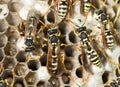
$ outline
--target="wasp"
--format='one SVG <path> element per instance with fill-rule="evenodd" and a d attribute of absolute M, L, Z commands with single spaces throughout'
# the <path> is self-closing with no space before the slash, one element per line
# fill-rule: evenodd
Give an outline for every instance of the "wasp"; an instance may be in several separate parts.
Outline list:
<path fill-rule="evenodd" d="M 81 2 L 80 6 L 80 10 L 81 14 L 86 15 L 91 11 L 92 12 L 94 12 L 94 8 L 96 8 L 95 5 L 96 2 L 97 4 L 96 0 L 80 0 Z"/>
<path fill-rule="evenodd" d="M 3 78 L 0 77 L 0 87 L 9 87 L 9 85 L 6 79 L 4 81 Z"/>
<path fill-rule="evenodd" d="M 58 5 L 58 15 L 60 19 L 61 17 L 61 20 L 65 19 L 66 15 L 67 17 L 68 11 L 70 8 L 70 0 L 60 0 L 59 4 Z"/>
<path fill-rule="evenodd" d="M 78 27 L 80 28 L 76 29 L 74 33 L 78 36 L 79 36 L 80 39 L 82 44 L 83 44 L 84 47 L 86 51 L 87 55 L 87 56 L 92 64 L 98 67 L 102 67 L 102 62 L 101 62 L 99 54 L 98 54 L 92 45 L 90 40 L 89 37 L 88 33 L 85 26 L 81 26 L 83 27 Z M 84 52 L 84 57 L 86 57 L 85 54 Z M 97 46 L 96 45 L 96 47 L 97 47 Z"/>
<path fill-rule="evenodd" d="M 53 76 L 60 75 L 64 70 L 64 66 L 63 61 L 64 57 L 60 52 L 60 41 L 58 37 L 59 35 L 58 29 L 56 28 L 50 28 L 48 31 L 48 38 L 49 36 L 48 43 L 48 52 L 47 63 L 47 67 L 48 71 L 52 77 Z"/>
<path fill-rule="evenodd" d="M 54 9 L 55 9 L 56 15 L 58 15 L 58 19 L 59 18 L 61 22 L 65 20 L 69 20 L 68 16 L 71 11 L 72 13 L 73 9 L 70 7 L 72 7 L 72 3 L 74 3 L 70 0 L 55 0 Z M 54 0 L 49 0 L 49 2 L 53 2 Z"/>
<path fill-rule="evenodd" d="M 115 44 L 115 41 L 118 46 L 120 43 L 120 41 L 116 32 L 113 26 L 112 22 L 110 22 L 109 16 L 104 9 L 98 9 L 96 12 L 96 14 L 99 16 L 95 19 L 97 19 L 101 26 L 100 25 L 101 30 L 102 40 L 103 44 L 105 47 L 110 49 L 113 48 L 114 42 Z"/>
<path fill-rule="evenodd" d="M 36 27 L 37 23 L 36 20 L 38 19 L 34 16 L 31 16 L 28 20 L 28 26 L 26 30 L 26 33 L 25 37 L 26 35 L 25 42 L 25 47 L 26 45 L 25 50 L 26 52 L 30 52 L 34 50 L 35 50 L 34 37 L 35 39 L 34 35 L 36 31 Z"/>
<path fill-rule="evenodd" d="M 18 31 L 19 31 L 21 36 L 25 37 L 24 48 L 25 46 L 25 52 L 30 52 L 34 50 L 35 50 L 35 45 L 39 42 L 35 40 L 39 38 L 37 38 L 39 33 L 40 31 L 41 33 L 42 28 L 41 30 L 42 26 L 46 26 L 45 25 L 43 22 L 44 20 L 42 16 L 40 15 L 42 14 L 40 14 L 33 9 L 31 10 L 30 10 L 27 16 L 27 20 L 23 21 L 21 17 L 20 20 L 21 18 L 20 23 L 18 27 Z"/>
<path fill-rule="evenodd" d="M 99 8 L 98 1 L 94 0 L 76 0 L 74 3 L 74 4 L 78 1 L 80 1 L 80 12 L 82 15 L 87 16 L 89 12 L 90 12 L 94 13 L 94 9 L 95 9 Z"/>

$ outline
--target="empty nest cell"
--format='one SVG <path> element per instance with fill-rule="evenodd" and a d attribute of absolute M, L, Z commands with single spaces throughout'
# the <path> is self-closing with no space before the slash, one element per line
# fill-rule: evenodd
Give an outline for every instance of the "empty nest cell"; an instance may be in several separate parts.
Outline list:
<path fill-rule="evenodd" d="M 32 69 L 30 70 L 34 71 L 38 70 L 41 65 L 39 61 L 40 60 L 29 60 L 27 64 L 29 69 Z"/>
<path fill-rule="evenodd" d="M 25 51 L 19 51 L 17 55 L 16 56 L 17 61 L 20 62 L 26 62 L 27 59 Z"/>

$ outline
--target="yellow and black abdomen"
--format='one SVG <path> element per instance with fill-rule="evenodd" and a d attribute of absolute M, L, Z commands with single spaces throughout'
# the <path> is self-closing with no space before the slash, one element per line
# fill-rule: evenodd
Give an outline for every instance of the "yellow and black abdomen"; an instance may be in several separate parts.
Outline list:
<path fill-rule="evenodd" d="M 62 0 L 59 2 L 58 11 L 58 16 L 63 20 L 66 16 L 68 12 L 68 2 L 66 0 Z"/>

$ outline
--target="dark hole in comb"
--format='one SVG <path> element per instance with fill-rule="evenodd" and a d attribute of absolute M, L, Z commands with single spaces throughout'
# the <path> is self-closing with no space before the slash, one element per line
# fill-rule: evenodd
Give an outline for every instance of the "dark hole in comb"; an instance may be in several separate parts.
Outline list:
<path fill-rule="evenodd" d="M 55 18 L 54 11 L 51 10 L 48 14 L 47 16 L 47 20 L 51 23 L 55 23 Z"/>
<path fill-rule="evenodd" d="M 77 43 L 76 37 L 77 37 L 74 33 L 73 31 L 69 33 L 69 38 L 70 42 L 75 43 Z"/>
<path fill-rule="evenodd" d="M 76 69 L 76 75 L 78 78 L 82 78 L 82 73 L 83 75 L 82 68 L 83 67 L 80 67 Z"/>
<path fill-rule="evenodd" d="M 28 63 L 28 68 L 34 71 L 38 70 L 40 66 L 40 62 L 37 60 L 30 60 Z"/>
<path fill-rule="evenodd" d="M 106 83 L 108 81 L 109 73 L 110 72 L 105 71 L 102 76 L 103 83 Z"/>

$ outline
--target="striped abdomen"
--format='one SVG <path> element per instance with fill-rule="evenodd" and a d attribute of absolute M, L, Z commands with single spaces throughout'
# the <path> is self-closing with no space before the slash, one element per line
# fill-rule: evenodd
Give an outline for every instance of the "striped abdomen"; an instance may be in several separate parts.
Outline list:
<path fill-rule="evenodd" d="M 49 50 L 48 55 L 48 70 L 51 75 L 56 75 L 57 74 L 58 66 L 58 60 L 59 62 L 58 57 L 58 47 L 54 46 L 52 46 L 48 48 L 48 52 Z"/>
<path fill-rule="evenodd" d="M 91 8 L 90 4 L 89 4 L 85 2 L 84 5 L 84 13 L 87 14 L 89 13 L 87 12 L 89 12 Z"/>
<path fill-rule="evenodd" d="M 52 51 L 52 55 L 51 68 L 52 73 L 55 74 L 57 72 L 58 66 L 58 58 L 57 51 L 57 47 L 53 47 Z"/>
<path fill-rule="evenodd" d="M 68 10 L 68 2 L 65 0 L 61 0 L 59 3 L 58 12 L 58 16 L 63 20 L 67 14 Z"/>
<path fill-rule="evenodd" d="M 109 29 L 105 29 L 105 34 L 106 38 L 105 36 L 107 46 L 108 48 L 112 48 L 112 47 L 114 44 L 114 39 L 112 33 Z"/>
<path fill-rule="evenodd" d="M 102 66 L 102 64 L 99 56 L 95 50 L 90 46 L 90 42 L 89 41 L 86 45 L 87 55 L 90 60 L 91 63 L 92 61 L 92 64 L 97 66 L 100 67 Z"/>

